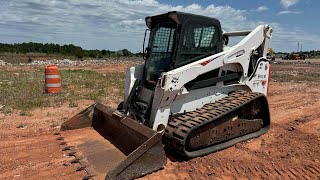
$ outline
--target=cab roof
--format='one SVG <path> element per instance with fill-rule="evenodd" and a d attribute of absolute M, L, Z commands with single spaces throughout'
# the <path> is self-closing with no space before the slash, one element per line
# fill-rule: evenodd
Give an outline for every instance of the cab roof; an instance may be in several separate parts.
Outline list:
<path fill-rule="evenodd" d="M 215 18 L 208 17 L 200 15 L 195 15 L 195 14 L 180 12 L 176 11 L 172 11 L 167 13 L 153 16 L 149 16 L 145 18 L 147 27 L 150 29 L 152 29 L 155 23 L 158 22 L 170 19 L 177 23 L 177 25 L 182 25 L 182 26 L 188 22 L 189 20 L 193 20 L 197 22 L 199 22 L 210 25 L 214 25 L 221 29 L 221 26 L 220 21 Z"/>

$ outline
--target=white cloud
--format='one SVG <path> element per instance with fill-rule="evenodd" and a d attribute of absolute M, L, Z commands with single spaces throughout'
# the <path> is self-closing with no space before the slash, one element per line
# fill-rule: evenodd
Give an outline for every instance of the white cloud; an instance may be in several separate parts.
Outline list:
<path fill-rule="evenodd" d="M 283 11 L 278 12 L 278 15 L 289 14 L 302 14 L 300 13 L 302 12 L 298 11 L 285 10 Z"/>
<path fill-rule="evenodd" d="M 154 15 L 171 11 L 180 11 L 203 15 L 220 19 L 223 29 L 227 31 L 252 29 L 258 25 L 266 23 L 255 20 L 250 20 L 247 18 L 249 11 L 236 9 L 230 6 L 219 6 L 211 5 L 204 7 L 198 4 L 193 4 L 186 6 L 175 6 L 161 3 L 155 0 L 92 0 L 90 1 L 84 0 L 12 0 L 10 1 L 0 1 L 0 37 L 2 41 L 10 43 L 27 41 L 50 42 L 64 44 L 73 43 L 87 49 L 105 49 L 116 50 L 126 48 L 135 51 L 141 51 L 145 27 L 144 17 Z M 320 46 L 319 42 L 314 41 L 315 38 L 320 39 L 320 35 L 315 35 L 316 37 L 306 39 L 307 33 L 285 33 L 293 31 L 292 27 L 286 28 L 281 25 L 276 24 L 274 36 L 276 49 L 282 50 L 291 47 L 287 45 L 287 39 L 291 39 L 304 38 L 311 46 L 318 47 Z M 276 23 L 268 22 L 269 24 L 273 25 Z M 285 35 L 286 39 L 280 38 Z"/>
<path fill-rule="evenodd" d="M 269 9 L 267 6 L 262 6 L 258 7 L 255 11 L 260 12 L 265 11 Z"/>
<path fill-rule="evenodd" d="M 235 9 L 229 6 L 216 6 L 212 5 L 205 7 L 195 4 L 184 6 L 174 6 L 160 3 L 154 0 L 110 0 L 106 1 L 96 0 L 89 1 L 83 0 L 66 0 L 62 1 L 40 0 L 12 0 L 9 2 L 0 2 L 0 37 L 4 40 L 2 37 L 16 36 L 16 41 L 30 41 L 34 40 L 44 42 L 75 43 L 85 48 L 103 48 L 116 50 L 124 47 L 132 49 L 136 51 L 140 51 L 145 28 L 144 17 L 154 15 L 176 10 L 215 17 L 221 20 L 225 30 L 231 30 L 253 28 L 255 24 L 247 21 L 245 15 L 246 11 Z M 13 38 L 6 38 L 8 42 L 12 42 Z"/>
<path fill-rule="evenodd" d="M 278 15 L 291 14 L 301 14 L 301 12 L 299 11 L 295 11 L 287 9 L 300 1 L 298 0 L 281 0 L 280 4 L 282 5 L 285 10 L 280 11 L 276 14 Z"/>
<path fill-rule="evenodd" d="M 291 6 L 299 2 L 299 0 L 281 0 L 281 2 L 280 2 L 282 6 L 286 9 L 287 9 Z"/>
<path fill-rule="evenodd" d="M 312 34 L 307 32 L 300 28 L 294 27 L 282 27 L 284 26 L 278 23 L 271 23 L 271 25 L 274 29 L 274 31 L 272 39 L 271 44 L 273 48 L 276 52 L 280 51 L 284 51 L 291 52 L 295 50 L 296 50 L 297 44 L 299 42 L 303 44 L 303 50 L 314 50 L 319 47 L 320 43 L 319 45 L 318 39 L 320 38 L 320 34 Z"/>

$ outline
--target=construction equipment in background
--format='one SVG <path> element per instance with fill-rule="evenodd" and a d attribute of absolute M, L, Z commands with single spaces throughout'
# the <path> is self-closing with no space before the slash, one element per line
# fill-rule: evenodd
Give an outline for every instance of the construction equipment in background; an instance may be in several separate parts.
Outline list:
<path fill-rule="evenodd" d="M 268 48 L 267 56 L 267 60 L 268 59 L 272 61 L 276 60 L 275 59 L 275 53 L 272 48 Z"/>
<path fill-rule="evenodd" d="M 219 20 L 212 18 L 179 12 L 168 13 L 146 18 L 146 24 L 148 28 L 145 33 L 145 41 L 149 42 L 144 52 L 145 63 L 128 69 L 125 79 L 124 100 L 119 106 L 117 111 L 98 103 L 91 106 L 64 123 L 61 127 L 63 137 L 59 137 L 64 148 L 68 155 L 77 157 L 71 161 L 82 164 L 77 170 L 85 170 L 89 174 L 83 178 L 131 179 L 145 175 L 161 168 L 166 164 L 166 158 L 163 143 L 169 151 L 174 151 L 183 156 L 189 158 L 201 156 L 221 150 L 242 141 L 260 136 L 267 131 L 270 125 L 270 118 L 267 100 L 270 66 L 267 56 L 269 39 L 271 39 L 272 29 L 269 25 L 261 25 L 250 31 L 223 32 Z M 228 39 L 233 36 L 245 36 L 236 46 L 228 47 Z"/>
<path fill-rule="evenodd" d="M 306 59 L 306 55 L 305 55 L 301 53 L 296 53 L 294 52 L 292 53 L 282 57 L 282 60 L 305 60 Z"/>
<path fill-rule="evenodd" d="M 302 43 L 298 42 L 298 47 L 296 52 L 293 52 L 284 56 L 282 56 L 282 60 L 305 60 L 307 56 L 306 55 L 302 53 Z"/>

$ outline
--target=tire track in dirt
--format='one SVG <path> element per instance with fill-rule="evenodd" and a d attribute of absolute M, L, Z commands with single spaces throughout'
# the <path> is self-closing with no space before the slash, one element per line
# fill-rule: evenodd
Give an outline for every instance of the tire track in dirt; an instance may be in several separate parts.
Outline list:
<path fill-rule="evenodd" d="M 290 168 L 286 167 L 287 165 L 284 164 L 280 165 L 269 165 L 257 164 L 249 166 L 242 164 L 231 164 L 227 162 L 222 163 L 224 164 L 218 162 L 219 166 L 210 166 L 210 168 L 201 166 L 197 167 L 191 165 L 187 167 L 179 167 L 173 171 L 164 169 L 164 170 L 154 173 L 141 179 L 205 179 L 217 178 L 226 179 L 232 178 L 231 179 L 283 179 L 320 179 L 319 166 L 315 165 L 307 165 L 293 164 L 289 164 Z M 203 169 L 203 173 L 198 171 L 199 167 Z"/>

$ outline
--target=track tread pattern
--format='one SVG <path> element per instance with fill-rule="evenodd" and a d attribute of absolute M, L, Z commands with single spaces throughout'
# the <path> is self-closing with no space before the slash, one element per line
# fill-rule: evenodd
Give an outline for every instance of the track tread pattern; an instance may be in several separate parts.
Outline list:
<path fill-rule="evenodd" d="M 241 90 L 239 91 L 233 92 L 227 96 L 213 103 L 207 104 L 197 110 L 180 115 L 171 118 L 165 131 L 163 138 L 163 142 L 169 145 L 169 147 L 172 147 L 179 153 L 185 156 L 184 151 L 185 141 L 190 133 L 195 129 L 206 124 L 211 122 L 227 114 L 257 98 L 264 95 L 260 93 L 254 92 L 250 92 Z"/>

